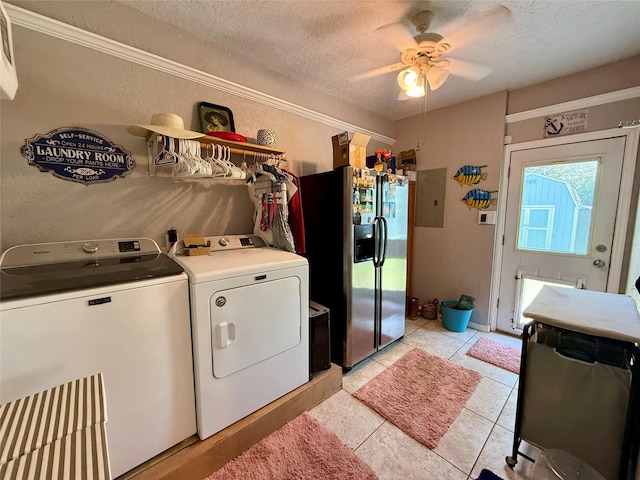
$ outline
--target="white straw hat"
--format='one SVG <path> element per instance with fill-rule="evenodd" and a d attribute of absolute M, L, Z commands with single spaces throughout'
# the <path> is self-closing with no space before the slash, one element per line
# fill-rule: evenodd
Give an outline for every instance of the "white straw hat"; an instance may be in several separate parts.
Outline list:
<path fill-rule="evenodd" d="M 153 132 L 175 138 L 184 139 L 193 139 L 206 136 L 202 133 L 184 129 L 184 122 L 182 118 L 176 114 L 172 113 L 155 113 L 152 116 L 150 125 L 131 125 L 127 127 L 127 131 L 133 135 L 143 137 L 147 137 L 149 132 Z"/>

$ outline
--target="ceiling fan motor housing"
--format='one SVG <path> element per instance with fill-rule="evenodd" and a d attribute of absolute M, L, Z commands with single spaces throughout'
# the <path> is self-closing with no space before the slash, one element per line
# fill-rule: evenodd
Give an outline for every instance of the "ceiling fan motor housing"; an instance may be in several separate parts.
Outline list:
<path fill-rule="evenodd" d="M 401 53 L 401 62 L 407 65 L 428 64 L 436 60 L 448 50 L 450 44 L 432 42 L 428 42 L 416 48 L 411 48 L 407 49 Z"/>

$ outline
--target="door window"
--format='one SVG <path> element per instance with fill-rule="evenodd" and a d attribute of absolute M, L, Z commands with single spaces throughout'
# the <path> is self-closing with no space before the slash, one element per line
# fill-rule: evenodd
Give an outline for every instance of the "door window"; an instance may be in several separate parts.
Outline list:
<path fill-rule="evenodd" d="M 547 163 L 540 163 L 524 166 L 522 173 L 522 184 L 517 241 L 517 250 L 521 250 L 580 255 L 587 255 L 591 234 L 594 199 L 598 177 L 599 159 L 581 159 Z"/>

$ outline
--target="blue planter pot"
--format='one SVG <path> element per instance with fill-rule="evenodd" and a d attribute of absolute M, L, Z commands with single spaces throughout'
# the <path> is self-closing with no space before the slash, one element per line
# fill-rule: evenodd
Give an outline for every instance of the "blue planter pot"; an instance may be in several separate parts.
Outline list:
<path fill-rule="evenodd" d="M 443 325 L 447 330 L 455 332 L 464 332 L 467 328 L 473 309 L 465 310 L 461 310 L 454 308 L 459 302 L 452 300 L 447 300 L 442 302 L 441 303 L 441 312 Z"/>

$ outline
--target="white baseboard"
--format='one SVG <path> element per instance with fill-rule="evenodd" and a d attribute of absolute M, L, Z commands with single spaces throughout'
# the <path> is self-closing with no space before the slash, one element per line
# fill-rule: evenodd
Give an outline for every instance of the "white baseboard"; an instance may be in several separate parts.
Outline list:
<path fill-rule="evenodd" d="M 490 331 L 490 327 L 489 325 L 485 325 L 473 322 L 469 322 L 468 327 L 474 329 L 484 332 L 489 333 Z"/>

